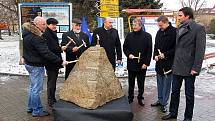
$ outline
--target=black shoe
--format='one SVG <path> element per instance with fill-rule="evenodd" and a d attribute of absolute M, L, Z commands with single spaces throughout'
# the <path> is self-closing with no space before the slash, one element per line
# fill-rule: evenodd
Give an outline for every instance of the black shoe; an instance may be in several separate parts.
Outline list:
<path fill-rule="evenodd" d="M 53 107 L 53 104 L 55 103 L 48 103 L 49 107 Z"/>
<path fill-rule="evenodd" d="M 130 99 L 128 101 L 130 105 L 133 101 L 133 99 Z"/>
<path fill-rule="evenodd" d="M 144 106 L 144 101 L 142 100 L 138 100 L 138 104 L 141 106 Z"/>
<path fill-rule="evenodd" d="M 161 103 L 159 101 L 155 101 L 157 102 L 151 104 L 152 107 L 159 106 L 161 106 Z"/>
<path fill-rule="evenodd" d="M 163 113 L 167 112 L 167 106 L 161 106 L 161 110 Z"/>
<path fill-rule="evenodd" d="M 182 121 L 192 121 L 192 119 L 185 119 Z"/>
<path fill-rule="evenodd" d="M 53 107 L 53 104 L 57 102 L 55 101 L 48 101 L 48 105 L 51 107 Z"/>
<path fill-rule="evenodd" d="M 174 115 L 170 113 L 169 114 L 162 117 L 161 119 L 163 120 L 176 119 L 177 119 L 177 116 Z"/>
<path fill-rule="evenodd" d="M 50 114 L 46 111 L 41 111 L 41 112 L 37 114 L 33 114 L 33 117 L 39 117 L 48 116 Z"/>
<path fill-rule="evenodd" d="M 33 109 L 29 109 L 28 108 L 27 113 L 32 113 L 33 111 Z"/>

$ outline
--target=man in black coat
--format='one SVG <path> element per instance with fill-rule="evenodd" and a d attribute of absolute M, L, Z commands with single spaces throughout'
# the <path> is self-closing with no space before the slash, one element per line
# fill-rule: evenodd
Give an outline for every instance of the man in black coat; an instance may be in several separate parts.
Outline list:
<path fill-rule="evenodd" d="M 118 31 L 116 29 L 112 28 L 112 22 L 113 22 L 112 18 L 108 17 L 106 17 L 104 22 L 104 26 L 96 29 L 93 33 L 91 46 L 95 46 L 97 43 L 98 38 L 99 40 L 99 45 L 105 49 L 107 56 L 109 60 L 112 65 L 112 66 L 115 71 L 116 61 L 116 54 L 117 56 L 117 63 L 121 63 L 122 57 L 121 43 L 119 38 Z"/>
<path fill-rule="evenodd" d="M 129 87 L 128 91 L 128 95 L 129 103 L 133 103 L 134 93 L 135 81 L 135 77 L 137 77 L 138 91 L 138 97 L 137 95 L 138 103 L 142 106 L 144 106 L 143 98 L 144 99 L 143 95 L 144 91 L 144 85 L 146 72 L 147 68 L 150 64 L 152 53 L 152 38 L 150 34 L 142 31 L 142 21 L 139 19 L 134 19 L 132 23 L 133 31 L 127 35 L 125 41 L 123 45 L 123 50 L 125 54 L 127 57 L 127 61 L 128 77 Z"/>
<path fill-rule="evenodd" d="M 73 19 L 72 28 L 73 26 L 72 30 L 67 32 L 62 35 L 62 40 L 61 44 L 62 48 L 66 47 L 67 48 L 63 49 L 66 53 L 66 59 L 67 61 L 71 61 L 78 60 L 78 59 L 84 51 L 88 48 L 90 44 L 89 42 L 89 38 L 87 34 L 83 32 L 81 32 L 81 21 L 79 19 L 75 18 Z M 69 74 L 75 65 L 77 63 L 71 63 L 66 66 L 65 79 L 67 79 L 69 75 Z M 82 44 L 86 44 L 86 46 L 81 46 Z M 70 44 L 67 47 L 67 45 L 69 42 Z M 73 39 L 73 41 L 70 40 Z"/>
<path fill-rule="evenodd" d="M 175 118 L 177 118 L 180 96 L 180 90 L 183 80 L 185 81 L 185 87 L 186 103 L 186 107 L 184 115 L 184 121 L 191 121 L 193 116 L 194 100 L 194 96 L 195 82 L 196 76 L 200 73 L 204 56 L 206 43 L 206 35 L 204 27 L 198 24 L 193 21 L 193 12 L 192 8 L 188 7 L 185 7 L 179 10 L 179 19 L 181 23 L 181 24 L 177 30 L 175 55 L 173 65 L 173 76 L 172 89 L 170 105 L 169 114 L 162 117 L 163 120 L 167 120 Z"/>
<path fill-rule="evenodd" d="M 42 104 L 40 98 L 40 92 L 41 92 L 43 88 L 44 74 L 45 70 L 44 69 L 45 62 L 55 63 L 60 65 L 64 65 L 68 63 L 64 61 L 59 57 L 49 50 L 43 37 L 42 36 L 42 32 L 44 32 L 46 28 L 46 22 L 44 18 L 38 16 L 38 17 L 35 18 L 33 23 L 27 23 L 23 24 L 23 56 L 25 64 L 25 67 L 29 74 L 29 81 L 28 102 L 28 108 L 27 112 L 32 114 L 35 117 L 45 116 L 49 115 L 49 113 L 43 110 Z"/>
<path fill-rule="evenodd" d="M 156 35 L 155 40 L 154 51 L 154 55 L 153 57 L 156 62 L 156 68 L 155 68 L 157 75 L 157 82 L 158 100 L 154 103 L 150 105 L 152 106 L 161 106 L 162 113 L 167 111 L 167 106 L 170 93 L 172 78 L 172 67 L 174 56 L 175 49 L 176 33 L 176 28 L 172 26 L 167 17 L 163 15 L 157 19 L 159 29 Z"/>
<path fill-rule="evenodd" d="M 50 51 L 51 51 L 60 58 L 62 59 L 61 53 L 64 52 L 61 50 L 61 46 L 60 48 L 58 39 L 57 35 L 57 31 L 56 30 L 58 22 L 57 20 L 53 18 L 46 19 L 47 27 L 43 35 L 44 38 L 47 44 Z M 47 84 L 47 94 L 48 102 L 49 106 L 52 106 L 56 101 L 55 95 L 56 87 L 56 83 L 59 71 L 59 69 L 63 66 L 56 63 L 53 63 L 47 62 L 45 66 L 48 77 Z"/>

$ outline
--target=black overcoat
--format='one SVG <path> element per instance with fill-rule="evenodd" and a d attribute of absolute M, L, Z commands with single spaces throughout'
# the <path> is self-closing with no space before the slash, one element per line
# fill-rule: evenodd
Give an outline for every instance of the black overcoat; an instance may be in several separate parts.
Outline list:
<path fill-rule="evenodd" d="M 101 28 L 97 28 L 93 33 L 91 46 L 95 46 L 97 43 L 97 37 L 96 35 L 98 34 L 100 40 L 99 41 L 100 46 L 103 47 L 104 47 L 105 50 L 108 58 L 113 67 L 114 68 L 115 68 L 116 60 L 117 57 L 117 60 L 122 60 L 122 56 L 121 43 L 119 38 L 118 31 L 116 29 L 112 28 L 109 30 L 107 30 L 103 27 L 99 27 Z"/>
<path fill-rule="evenodd" d="M 125 54 L 127 57 L 127 69 L 131 71 L 139 71 L 143 70 L 141 68 L 143 64 L 147 65 L 148 67 L 150 64 L 152 53 L 152 38 L 150 34 L 146 32 L 143 32 L 141 28 L 141 30 L 137 32 L 132 32 L 127 35 L 123 45 L 123 50 Z M 137 57 L 141 52 L 140 61 L 138 64 L 138 59 L 129 59 L 129 54 L 132 54 Z"/>

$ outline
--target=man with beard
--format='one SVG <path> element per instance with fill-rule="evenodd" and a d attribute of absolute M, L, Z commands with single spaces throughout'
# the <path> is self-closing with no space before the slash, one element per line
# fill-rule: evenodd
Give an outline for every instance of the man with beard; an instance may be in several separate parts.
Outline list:
<path fill-rule="evenodd" d="M 62 35 L 62 40 L 61 44 L 62 48 L 66 53 L 66 60 L 69 61 L 73 61 L 78 60 L 78 59 L 81 55 L 89 46 L 89 39 L 88 35 L 83 32 L 81 32 L 81 20 L 74 18 L 72 24 L 72 30 L 67 32 Z M 69 75 L 69 74 L 75 65 L 77 63 L 70 63 L 66 66 L 65 79 L 67 79 Z M 86 44 L 86 46 L 81 46 L 82 44 Z"/>

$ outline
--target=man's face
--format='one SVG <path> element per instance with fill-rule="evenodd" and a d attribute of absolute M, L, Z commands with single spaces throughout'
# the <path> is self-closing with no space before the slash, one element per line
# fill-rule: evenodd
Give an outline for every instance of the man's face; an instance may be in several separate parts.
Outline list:
<path fill-rule="evenodd" d="M 40 29 L 40 31 L 44 32 L 47 26 L 46 27 L 46 23 L 45 19 L 40 21 L 35 25 Z"/>
<path fill-rule="evenodd" d="M 185 16 L 183 12 L 181 11 L 180 10 L 178 16 L 180 17 L 178 18 L 180 22 L 180 23 L 184 23 L 185 21 L 189 20 L 189 16 Z"/>
<path fill-rule="evenodd" d="M 112 19 L 109 19 L 104 22 L 104 27 L 109 30 L 110 29 L 112 28 L 112 23 L 113 23 Z"/>
<path fill-rule="evenodd" d="M 132 23 L 132 24 L 133 31 L 137 32 L 135 31 L 140 31 L 141 27 L 141 25 L 137 23 Z"/>
<path fill-rule="evenodd" d="M 163 30 L 164 30 L 170 25 L 166 22 L 163 22 L 161 21 L 157 23 L 158 27 Z"/>
<path fill-rule="evenodd" d="M 49 29 L 53 30 L 51 31 L 56 31 L 57 29 L 57 25 L 55 24 L 49 24 L 51 25 L 47 25 Z"/>
<path fill-rule="evenodd" d="M 81 24 L 74 23 L 73 26 L 73 30 L 75 33 L 79 33 L 81 30 Z"/>

